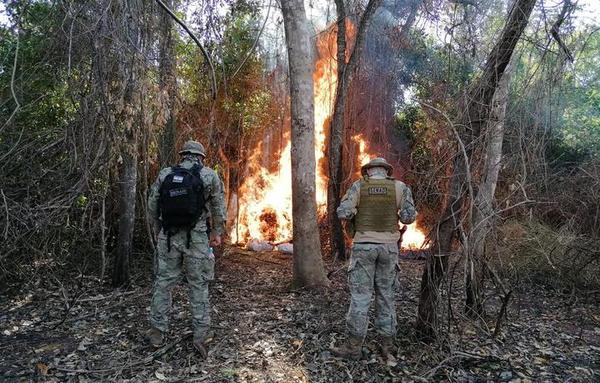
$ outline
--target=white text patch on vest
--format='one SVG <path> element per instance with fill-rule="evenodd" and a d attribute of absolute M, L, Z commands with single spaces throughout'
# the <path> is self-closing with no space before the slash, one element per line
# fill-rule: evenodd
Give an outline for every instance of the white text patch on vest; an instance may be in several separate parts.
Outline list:
<path fill-rule="evenodd" d="M 368 193 L 371 195 L 387 195 L 388 193 L 388 188 L 386 187 L 369 187 L 368 189 Z"/>

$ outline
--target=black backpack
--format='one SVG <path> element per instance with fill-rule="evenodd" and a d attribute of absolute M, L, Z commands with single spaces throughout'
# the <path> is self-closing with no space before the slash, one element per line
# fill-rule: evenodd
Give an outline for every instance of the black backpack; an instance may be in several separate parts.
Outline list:
<path fill-rule="evenodd" d="M 165 177 L 159 190 L 159 205 L 162 218 L 162 228 L 167 235 L 169 248 L 170 251 L 170 235 L 182 229 L 187 230 L 187 246 L 189 249 L 190 234 L 202 213 L 206 210 L 206 202 L 204 196 L 204 186 L 200 175 L 201 165 L 195 164 L 191 169 L 187 169 L 180 166 L 175 166 L 171 168 L 171 172 Z"/>

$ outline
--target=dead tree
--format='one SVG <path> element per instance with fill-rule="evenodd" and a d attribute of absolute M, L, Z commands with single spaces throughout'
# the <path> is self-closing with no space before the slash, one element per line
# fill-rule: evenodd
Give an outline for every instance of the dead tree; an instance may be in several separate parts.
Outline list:
<path fill-rule="evenodd" d="M 382 0 L 369 0 L 359 24 L 354 46 L 346 65 L 346 17 L 347 17 L 344 0 L 336 0 L 337 20 L 337 82 L 335 103 L 330 131 L 330 136 L 328 149 L 329 165 L 329 174 L 327 208 L 332 249 L 332 255 L 341 258 L 345 258 L 345 244 L 342 226 L 335 212 L 341 201 L 341 185 L 343 178 L 342 165 L 344 134 L 345 121 L 344 117 L 347 91 L 348 87 L 357 68 L 365 42 L 365 35 L 372 17 Z"/>
<path fill-rule="evenodd" d="M 471 229 L 468 237 L 466 253 L 466 313 L 472 316 L 480 316 L 484 312 L 482 295 L 483 271 L 485 264 L 485 247 L 487 234 L 491 230 L 494 218 L 494 198 L 502 157 L 502 146 L 504 135 L 505 117 L 508 100 L 508 87 L 510 79 L 510 71 L 507 71 L 502 77 L 492 101 L 491 111 L 485 133 L 485 145 L 483 157 L 483 172 L 473 202 L 473 212 L 470 225 Z"/>
<path fill-rule="evenodd" d="M 493 99 L 483 141 L 486 143 L 483 155 L 483 166 L 481 178 L 476 189 L 476 193 L 473 199 L 473 211 L 470 224 L 471 229 L 467 239 L 467 245 L 465 249 L 466 259 L 466 291 L 465 310 L 467 314 L 473 317 L 481 317 L 484 313 L 482 290 L 483 281 L 485 276 L 484 272 L 487 262 L 485 255 L 486 237 L 492 227 L 494 216 L 493 203 L 502 154 L 502 142 L 504 135 L 504 122 L 508 97 L 508 84 L 510 80 L 510 70 L 502 76 Z M 575 8 L 570 0 L 565 0 L 558 16 L 550 31 L 550 36 L 557 42 L 567 61 L 573 61 L 572 55 L 560 38 L 559 32 L 561 26 Z"/>
<path fill-rule="evenodd" d="M 473 151 L 472 145 L 479 136 L 482 128 L 487 122 L 494 94 L 509 62 L 513 52 L 527 24 L 536 0 L 516 0 L 512 7 L 501 35 L 488 56 L 482 74 L 471 84 L 458 104 L 456 122 L 452 127 L 456 133 L 459 149 L 453 163 L 453 168 L 448 193 L 444 205 L 443 213 L 434 233 L 432 251 L 433 255 L 428 258 L 422 278 L 416 326 L 418 334 L 424 339 L 431 339 L 436 337 L 437 321 L 438 292 L 441 282 L 445 279 L 448 262 L 448 257 L 452 251 L 452 245 L 463 218 L 463 205 L 470 185 L 468 181 L 470 156 Z"/>
<path fill-rule="evenodd" d="M 292 204 L 294 245 L 293 283 L 294 287 L 328 285 L 322 260 L 317 222 L 316 189 L 316 180 L 315 176 L 316 162 L 314 149 L 315 143 L 313 81 L 313 58 L 311 37 L 302 0 L 282 0 L 281 5 L 283 16 L 288 54 L 290 85 L 291 120 Z"/>

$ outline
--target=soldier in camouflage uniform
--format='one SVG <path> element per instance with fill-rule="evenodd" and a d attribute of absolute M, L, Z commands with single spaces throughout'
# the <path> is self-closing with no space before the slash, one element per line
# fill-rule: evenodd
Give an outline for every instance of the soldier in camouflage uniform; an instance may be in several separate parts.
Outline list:
<path fill-rule="evenodd" d="M 417 215 L 410 188 L 402 182 L 392 178 L 393 168 L 384 158 L 375 158 L 361 168 L 363 178 L 353 183 L 342 200 L 337 210 L 338 217 L 346 222 L 346 227 L 351 226 L 351 233 L 353 240 L 349 270 L 349 284 L 351 295 L 351 300 L 346 319 L 349 338 L 346 344 L 332 348 L 332 352 L 338 356 L 350 359 L 359 359 L 368 324 L 368 313 L 372 297 L 375 291 L 376 313 L 375 326 L 380 338 L 381 352 L 388 358 L 393 354 L 393 341 L 396 331 L 395 289 L 397 281 L 398 242 L 400 238 L 398 219 L 406 225 L 415 221 Z"/>
<path fill-rule="evenodd" d="M 201 167 L 199 174 L 204 186 L 204 196 L 207 208 L 200 216 L 188 235 L 187 230 L 180 230 L 169 235 L 161 228 L 161 216 L 159 207 L 160 187 L 165 179 L 171 172 L 171 168 L 162 169 L 150 190 L 148 205 L 150 215 L 153 219 L 154 234 L 157 238 L 157 255 L 155 261 L 155 280 L 149 318 L 152 327 L 148 333 L 148 339 L 153 346 L 160 347 L 164 340 L 164 334 L 168 328 L 172 288 L 181 278 L 183 264 L 185 265 L 187 281 L 189 286 L 189 297 L 192 314 L 193 340 L 194 347 L 205 357 L 207 352 L 205 342 L 209 332 L 210 316 L 208 282 L 214 278 L 214 256 L 208 246 L 219 246 L 224 229 L 225 213 L 223 190 L 223 185 L 216 172 L 208 167 Z M 195 164 L 201 164 L 206 155 L 204 147 L 199 142 L 187 141 L 179 153 L 183 157 L 179 166 L 190 170 Z M 209 240 L 207 232 L 207 219 L 210 215 L 212 222 Z"/>

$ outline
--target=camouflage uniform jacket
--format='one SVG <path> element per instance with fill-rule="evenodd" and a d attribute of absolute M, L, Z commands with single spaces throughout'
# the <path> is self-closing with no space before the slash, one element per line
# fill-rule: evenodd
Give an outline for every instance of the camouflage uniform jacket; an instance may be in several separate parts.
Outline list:
<path fill-rule="evenodd" d="M 208 212 L 204 212 L 200 217 L 192 232 L 207 232 L 207 227 L 206 220 L 210 216 L 212 220 L 211 233 L 222 235 L 225 230 L 225 211 L 223 185 L 216 172 L 208 167 L 203 166 L 200 172 L 200 176 L 204 186 L 204 195 L 207 206 Z M 157 224 L 160 222 L 159 199 L 160 194 L 159 191 L 162 184 L 167 175 L 171 173 L 171 167 L 161 169 L 156 180 L 151 187 L 148 200 L 148 211 Z M 189 169 L 198 161 L 193 157 L 185 157 L 179 166 Z"/>

